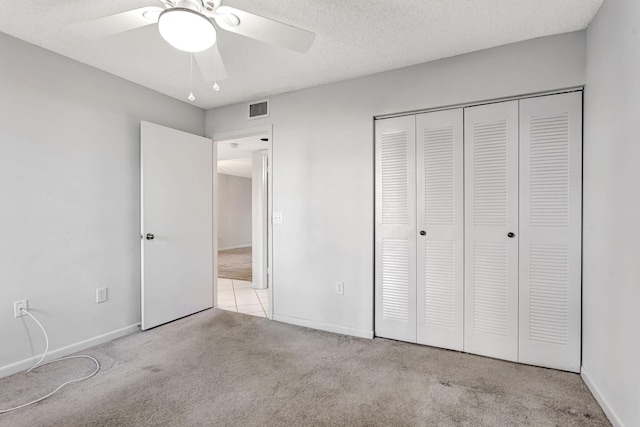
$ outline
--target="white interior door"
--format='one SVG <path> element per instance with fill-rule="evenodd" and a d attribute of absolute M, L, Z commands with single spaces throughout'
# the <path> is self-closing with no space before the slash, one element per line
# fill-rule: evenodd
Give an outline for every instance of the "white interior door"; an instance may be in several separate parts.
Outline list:
<path fill-rule="evenodd" d="M 417 236 L 417 343 L 458 350 L 463 350 L 464 247 L 463 184 L 463 109 L 453 109 L 444 111 L 421 114 L 416 117 L 417 163 L 417 227 L 420 231 Z"/>
<path fill-rule="evenodd" d="M 416 343 L 416 201 L 415 148 L 415 115 L 375 121 L 376 159 L 376 183 L 375 212 L 376 218 L 375 245 L 375 331 L 378 336 Z"/>
<path fill-rule="evenodd" d="M 465 326 L 464 351 L 514 361 L 518 360 L 518 136 L 518 101 L 507 102 L 478 106 L 465 109 Z"/>
<path fill-rule="evenodd" d="M 582 130 L 581 93 L 564 94 L 521 100 L 520 107 L 520 308 L 519 362 L 578 372 L 580 371 L 581 331 L 581 260 Z"/>
<path fill-rule="evenodd" d="M 141 211 L 142 249 L 142 329 L 148 329 L 211 307 L 213 303 L 213 205 L 213 163 L 212 140 L 147 122 L 141 122 Z"/>

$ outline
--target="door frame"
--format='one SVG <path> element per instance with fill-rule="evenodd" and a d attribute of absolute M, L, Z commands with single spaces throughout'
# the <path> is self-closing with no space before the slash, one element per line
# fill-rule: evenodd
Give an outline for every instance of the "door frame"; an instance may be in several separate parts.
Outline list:
<path fill-rule="evenodd" d="M 274 284 L 273 263 L 273 225 L 271 220 L 273 209 L 273 126 L 270 124 L 259 126 L 239 129 L 221 132 L 214 132 L 211 138 L 213 142 L 213 204 L 214 208 L 213 223 L 213 251 L 216 262 L 213 263 L 213 307 L 217 306 L 218 300 L 217 292 L 218 288 L 218 264 L 217 260 L 218 246 L 218 215 L 215 214 L 218 204 L 218 186 L 217 157 L 218 141 L 242 138 L 266 134 L 269 140 L 267 151 L 268 160 L 267 171 L 268 177 L 267 184 L 267 206 L 268 204 L 267 214 L 268 218 L 267 223 L 267 261 L 268 263 L 266 280 L 268 284 L 269 294 L 269 309 L 266 314 L 269 319 L 273 319 L 274 301 L 274 293 L 273 288 Z"/>

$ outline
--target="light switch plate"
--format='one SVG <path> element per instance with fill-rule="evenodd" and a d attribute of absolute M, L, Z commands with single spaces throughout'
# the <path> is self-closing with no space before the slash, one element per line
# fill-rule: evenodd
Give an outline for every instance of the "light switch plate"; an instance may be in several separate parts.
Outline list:
<path fill-rule="evenodd" d="M 283 224 L 283 213 L 281 212 L 273 212 L 273 224 Z"/>

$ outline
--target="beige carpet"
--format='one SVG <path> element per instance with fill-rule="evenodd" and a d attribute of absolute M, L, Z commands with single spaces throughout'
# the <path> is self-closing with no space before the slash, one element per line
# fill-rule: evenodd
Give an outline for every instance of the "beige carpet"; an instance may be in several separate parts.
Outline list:
<path fill-rule="evenodd" d="M 101 361 L 103 370 L 90 380 L 74 385 L 36 406 L 0 416 L 0 426 L 29 426 L 395 426 L 610 426 L 579 375 L 495 360 L 488 358 L 382 339 L 367 340 L 303 328 L 242 314 L 211 309 L 149 331 L 136 333 L 86 351 Z M 43 367 L 39 373 L 20 374 L 0 380 L 0 408 L 19 404 L 53 388 L 61 381 L 91 372 L 91 361 L 67 361 L 58 366 Z"/>
<path fill-rule="evenodd" d="M 220 251 L 218 253 L 218 277 L 241 280 L 252 281 L 252 247 Z"/>

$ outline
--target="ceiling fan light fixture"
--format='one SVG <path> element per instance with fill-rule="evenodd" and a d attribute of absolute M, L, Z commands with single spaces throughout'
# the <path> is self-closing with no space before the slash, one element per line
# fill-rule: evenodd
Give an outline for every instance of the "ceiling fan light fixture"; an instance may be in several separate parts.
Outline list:
<path fill-rule="evenodd" d="M 184 8 L 171 8 L 163 11 L 159 16 L 158 25 L 159 31 L 162 37 L 170 44 L 174 47 L 180 50 L 193 53 L 203 51 L 214 45 L 216 41 L 216 30 L 211 21 L 203 15 L 195 11 Z"/>

